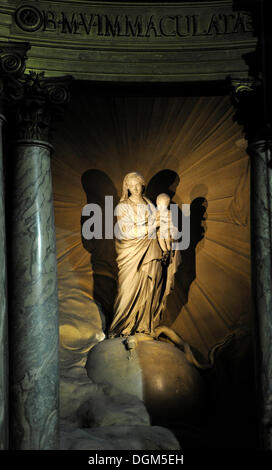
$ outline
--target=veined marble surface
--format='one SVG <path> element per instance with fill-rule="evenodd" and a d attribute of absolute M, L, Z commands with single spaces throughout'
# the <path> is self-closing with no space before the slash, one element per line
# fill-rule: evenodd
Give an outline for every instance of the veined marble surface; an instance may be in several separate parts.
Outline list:
<path fill-rule="evenodd" d="M 12 255 L 13 283 L 13 300 L 11 318 L 11 342 L 12 360 L 11 364 L 12 388 L 12 422 L 13 446 L 17 449 L 51 449 L 58 448 L 57 424 L 58 418 L 58 309 L 55 234 L 50 163 L 50 148 L 45 144 L 32 141 L 18 144 L 15 159 L 15 173 L 13 204 L 13 232 Z"/>
<path fill-rule="evenodd" d="M 263 423 L 266 429 L 265 442 L 266 449 L 272 449 L 272 295 L 271 288 L 272 284 L 271 235 L 271 226 L 272 216 L 271 205 L 272 203 L 270 190 L 271 186 L 272 171 L 268 166 L 268 162 L 271 157 L 270 150 L 264 150 L 265 142 L 258 142 L 250 147 L 249 151 L 252 156 L 252 183 L 253 215 L 252 219 L 253 237 L 253 249 L 254 269 L 256 304 L 256 321 L 260 347 L 258 352 L 259 356 L 260 375 L 262 388 L 263 406 Z"/>
<path fill-rule="evenodd" d="M 0 114 L 0 450 L 7 449 L 8 443 L 8 343 L 7 320 L 7 298 L 6 269 L 6 245 L 5 222 L 4 190 L 3 169 L 2 140 L 2 126 L 5 118 Z"/>

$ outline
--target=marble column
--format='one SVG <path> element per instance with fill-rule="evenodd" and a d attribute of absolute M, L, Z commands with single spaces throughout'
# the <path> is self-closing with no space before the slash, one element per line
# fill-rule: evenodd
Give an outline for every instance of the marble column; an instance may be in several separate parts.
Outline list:
<path fill-rule="evenodd" d="M 252 273 L 255 307 L 255 326 L 257 361 L 256 373 L 259 385 L 259 393 L 261 405 L 261 424 L 262 444 L 264 448 L 272 450 L 272 241 L 271 237 L 272 225 L 272 169 L 268 166 L 271 159 L 271 143 L 264 140 L 260 140 L 250 144 L 248 148 L 248 152 L 251 157 L 251 198 L 252 216 L 251 220 L 252 232 Z"/>
<path fill-rule="evenodd" d="M 236 112 L 234 118 L 243 128 L 248 144 L 247 150 L 251 161 L 251 260 L 252 282 L 252 296 L 254 303 L 254 325 L 255 369 L 260 445 L 262 449 L 272 450 L 272 291 L 272 240 L 271 236 L 272 230 L 272 159 L 271 155 L 272 141 L 269 107 L 270 101 L 267 100 L 267 90 L 257 73 L 256 78 L 240 79 L 231 79 L 231 95 Z M 259 70 L 256 64 L 256 57 L 254 54 L 251 59 L 255 66 L 255 72 Z"/>
<path fill-rule="evenodd" d="M 4 177 L 3 170 L 3 147 L 2 130 L 3 124 L 6 120 L 5 116 L 6 94 L 7 88 L 14 91 L 14 84 L 23 74 L 25 69 L 26 53 L 29 48 L 29 43 L 8 43 L 0 40 L 0 450 L 8 449 L 9 443 L 9 414 L 8 391 L 9 378 L 8 355 L 8 328 L 7 273 L 6 232 Z"/>
<path fill-rule="evenodd" d="M 4 188 L 3 165 L 2 134 L 2 128 L 5 118 L 1 113 L 0 116 L 0 450 L 8 449 L 8 328 L 7 305 L 7 281 L 6 258 L 6 243 L 5 220 L 5 209 Z"/>
<path fill-rule="evenodd" d="M 15 144 L 12 192 L 12 240 L 11 244 L 12 282 L 12 302 L 10 316 L 10 324 L 11 430 L 11 449 L 51 450 L 59 448 L 58 431 L 58 387 L 59 379 L 58 338 L 58 299 L 55 233 L 50 158 L 52 148 L 48 141 L 52 115 L 65 99 L 67 94 L 65 89 L 57 86 L 53 79 L 47 80 L 41 75 L 31 74 L 25 78 L 25 93 L 19 101 L 16 110 L 19 138 Z"/>
<path fill-rule="evenodd" d="M 12 387 L 11 393 L 12 401 L 11 413 L 12 421 L 12 447 L 18 449 L 54 449 L 58 447 L 58 304 L 55 235 L 50 164 L 50 155 L 51 149 L 48 143 L 28 140 L 17 143 L 15 156 L 12 231 L 12 263 L 13 283 L 11 323 L 11 369 Z"/>

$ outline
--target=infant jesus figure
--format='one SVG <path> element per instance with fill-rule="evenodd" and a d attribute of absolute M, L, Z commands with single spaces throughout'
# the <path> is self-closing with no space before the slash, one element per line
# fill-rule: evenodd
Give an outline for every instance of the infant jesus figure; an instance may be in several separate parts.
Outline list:
<path fill-rule="evenodd" d="M 169 209 L 170 199 L 169 195 L 165 194 L 166 193 L 162 193 L 157 196 L 156 203 L 160 220 L 160 225 L 159 229 L 157 233 L 158 239 L 159 244 L 163 252 L 163 261 L 165 264 L 170 256 L 171 259 L 172 243 L 172 238 L 171 234 L 174 227 L 172 221 L 171 212 Z"/>

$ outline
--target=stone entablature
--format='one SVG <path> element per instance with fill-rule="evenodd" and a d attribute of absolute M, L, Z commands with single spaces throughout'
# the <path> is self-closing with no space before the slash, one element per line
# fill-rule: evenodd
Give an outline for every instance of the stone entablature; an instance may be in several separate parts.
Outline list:
<path fill-rule="evenodd" d="M 256 44 L 250 11 L 233 11 L 233 2 L 228 0 L 182 3 L 147 3 L 68 1 L 41 2 L 13 0 L 9 2 L 1 2 L 0 11 L 0 31 L 3 39 L 14 41 L 25 41 L 31 44 L 28 63 L 28 70 L 45 71 L 48 76 L 69 74 L 79 79 L 93 80 L 138 82 L 143 81 L 168 82 L 210 80 L 224 80 L 227 75 L 247 77 L 248 69 L 243 56 L 255 50 Z"/>

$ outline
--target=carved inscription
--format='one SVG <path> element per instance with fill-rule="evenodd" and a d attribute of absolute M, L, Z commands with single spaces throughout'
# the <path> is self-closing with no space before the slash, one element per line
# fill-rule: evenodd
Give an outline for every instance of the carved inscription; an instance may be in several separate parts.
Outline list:
<path fill-rule="evenodd" d="M 197 36 L 209 36 L 226 35 L 238 33 L 249 33 L 253 31 L 252 23 L 252 19 L 249 13 L 245 12 L 222 13 L 212 14 L 193 14 L 149 15 L 140 14 L 135 16 L 126 14 L 117 14 L 119 15 L 79 12 L 69 12 L 40 9 L 31 5 L 23 5 L 16 10 L 15 15 L 15 21 L 17 26 L 22 30 L 26 32 L 54 32 L 66 35 L 85 35 L 93 37 L 123 38 L 183 38 Z"/>

